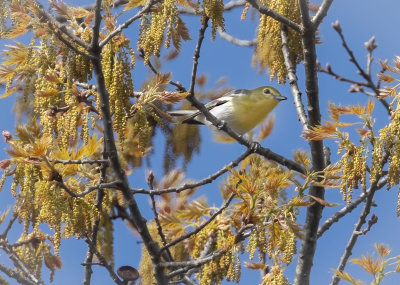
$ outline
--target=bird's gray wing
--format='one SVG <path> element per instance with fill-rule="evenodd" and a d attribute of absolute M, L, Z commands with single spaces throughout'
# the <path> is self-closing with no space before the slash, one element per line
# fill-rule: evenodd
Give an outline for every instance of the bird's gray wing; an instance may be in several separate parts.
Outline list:
<path fill-rule="evenodd" d="M 207 109 L 209 111 L 218 106 L 220 106 L 228 102 L 229 100 L 229 99 L 221 97 L 206 104 L 205 106 Z M 197 111 L 187 117 L 182 121 L 182 123 L 191 124 L 203 124 L 203 123 L 195 119 L 198 115 L 203 114 L 199 111 Z"/>
<path fill-rule="evenodd" d="M 245 89 L 238 89 L 229 92 L 225 94 L 221 97 L 210 102 L 206 104 L 205 105 L 208 111 L 209 111 L 218 106 L 220 106 L 230 101 L 232 98 L 249 93 L 249 90 Z M 197 111 L 191 114 L 182 121 L 182 123 L 193 124 L 204 124 L 195 119 L 198 115 L 203 114 L 199 111 Z"/>

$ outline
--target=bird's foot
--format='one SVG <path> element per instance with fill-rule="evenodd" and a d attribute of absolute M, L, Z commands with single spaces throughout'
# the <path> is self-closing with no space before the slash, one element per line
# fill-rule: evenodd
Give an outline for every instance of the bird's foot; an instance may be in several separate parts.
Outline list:
<path fill-rule="evenodd" d="M 227 125 L 226 121 L 222 120 L 220 120 L 220 123 L 216 126 L 218 130 L 223 130 L 226 126 Z"/>
<path fill-rule="evenodd" d="M 258 142 L 255 141 L 251 142 L 250 146 L 250 150 L 254 153 L 259 152 L 257 151 L 261 148 L 261 144 Z"/>

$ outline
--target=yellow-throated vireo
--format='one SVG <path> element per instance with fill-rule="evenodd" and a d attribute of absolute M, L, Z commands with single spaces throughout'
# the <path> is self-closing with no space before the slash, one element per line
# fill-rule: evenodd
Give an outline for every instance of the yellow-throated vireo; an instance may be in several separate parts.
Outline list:
<path fill-rule="evenodd" d="M 288 99 L 286 97 L 282 96 L 278 90 L 269 86 L 263 86 L 251 90 L 243 89 L 234 90 L 227 93 L 221 97 L 206 104 L 205 106 L 214 116 L 223 121 L 226 122 L 231 129 L 240 135 L 242 135 L 250 131 L 263 121 L 267 116 L 277 105 L 280 101 Z M 216 139 L 230 137 L 223 132 L 218 131 L 216 127 L 211 124 L 199 110 L 180 110 L 169 112 L 171 116 L 186 116 L 181 123 L 194 124 L 203 124 L 209 127 L 216 132 Z"/>

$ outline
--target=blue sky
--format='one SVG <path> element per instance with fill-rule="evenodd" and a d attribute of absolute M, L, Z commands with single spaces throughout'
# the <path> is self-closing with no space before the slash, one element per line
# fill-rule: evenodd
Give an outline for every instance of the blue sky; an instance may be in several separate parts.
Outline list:
<path fill-rule="evenodd" d="M 366 58 L 365 42 L 375 35 L 378 46 L 374 53 L 373 74 L 380 70 L 377 59 L 392 59 L 399 54 L 400 40 L 396 27 L 400 5 L 398 0 L 377 1 L 373 0 L 354 0 L 352 1 L 334 1 L 330 10 L 321 27 L 320 34 L 322 44 L 317 48 L 318 58 L 323 67 L 328 61 L 337 73 L 361 80 L 356 73 L 355 67 L 350 63 L 337 34 L 331 27 L 331 23 L 339 19 L 348 43 L 364 67 Z M 252 49 L 234 46 L 217 37 L 216 41 L 211 41 L 208 31 L 201 53 L 198 74 L 207 74 L 209 84 L 205 87 L 210 88 L 220 77 L 227 77 L 229 86 L 236 88 L 252 88 L 264 85 L 273 85 L 290 99 L 283 102 L 275 109 L 275 126 L 271 135 L 263 142 L 263 146 L 267 147 L 280 154 L 291 157 L 294 150 L 300 148 L 308 150 L 308 144 L 301 136 L 301 129 L 288 85 L 283 86 L 269 81 L 269 76 L 251 68 Z M 393 188 L 388 193 L 384 188 L 378 192 L 375 199 L 378 206 L 372 210 L 379 217 L 379 221 L 366 236 L 361 236 L 353 252 L 353 257 L 359 257 L 363 254 L 374 251 L 373 244 L 377 242 L 390 245 L 394 256 L 400 254 L 400 245 L 397 240 L 400 233 L 400 223 L 395 213 L 397 198 L 397 189 Z M 319 240 L 312 272 L 311 284 L 328 284 L 331 279 L 331 269 L 336 268 L 347 241 L 359 216 L 360 208 L 351 213 L 334 226 Z M 237 144 L 222 144 L 214 142 L 210 131 L 205 127 L 201 129 L 202 139 L 201 152 L 193 157 L 187 168 L 187 178 L 200 179 L 221 168 L 243 152 L 244 148 Z M 60 252 L 64 263 L 62 271 L 56 272 L 54 284 L 81 284 L 83 279 L 83 272 L 80 264 L 84 259 L 86 248 L 83 241 L 64 241 Z M 327 119 L 326 112 L 329 101 L 342 104 L 365 103 L 367 99 L 363 94 L 346 93 L 350 85 L 335 80 L 324 74 L 319 74 L 320 101 L 323 118 Z M 174 61 L 163 67 L 163 72 L 172 71 L 174 81 L 180 81 L 185 87 L 189 86 L 194 46 L 200 25 L 197 17 L 188 16 L 184 18 L 190 24 L 192 41 L 184 44 L 181 55 Z M 122 223 L 116 222 L 117 233 L 115 239 L 116 255 L 116 266 L 129 264 L 137 268 L 140 255 L 140 247 L 137 243 L 138 239 Z M 133 187 L 145 187 L 145 173 L 152 168 L 157 178 L 162 178 L 162 153 L 164 142 L 163 133 L 157 132 L 155 152 L 151 160 L 151 166 L 146 165 L 141 169 L 135 170 L 130 179 Z M 227 13 L 226 24 L 226 31 L 243 39 L 252 39 L 255 35 L 254 24 L 247 20 L 243 23 L 239 20 L 241 8 Z M 16 97 L 11 96 L 0 101 L 0 129 L 13 131 L 15 125 L 11 108 Z M 218 207 L 222 202 L 218 192 L 221 180 L 200 189 L 199 194 L 204 195 Z M 337 189 L 327 189 L 326 200 L 341 203 L 337 208 L 324 208 L 323 221 L 345 205 Z M 133 77 L 135 86 L 140 86 L 148 71 L 139 60 Z M 93 284 L 112 284 L 106 272 L 101 268 L 95 268 Z M 260 273 L 244 270 L 242 276 L 242 284 L 258 284 Z M 13 205 L 9 190 L 9 184 L 6 184 L 0 196 L 0 209 Z M 377 125 L 381 126 L 387 122 L 387 112 L 377 103 L 373 114 L 377 119 Z M 151 219 L 150 204 L 147 198 L 139 196 L 138 200 L 142 210 Z M 368 283 L 369 279 L 355 266 L 348 263 L 347 270 Z M 136 42 L 135 25 L 126 32 L 132 43 Z M 286 272 L 289 279 L 293 281 L 296 259 Z M 303 64 L 298 65 L 300 89 L 304 92 L 302 72 Z M 398 278 L 392 276 L 386 280 L 385 285 L 398 284 Z M 334 161 L 336 151 L 334 143 L 327 142 L 331 147 Z M 18 237 L 18 230 L 11 231 L 11 237 Z M 5 150 L 8 146 L 1 140 L 0 147 Z M 0 159 L 7 158 L 6 153 L 2 149 Z M 79 1 L 64 1 L 70 4 L 82 3 Z M 303 223 L 303 213 L 298 222 Z M 355 190 L 356 197 L 360 190 Z M 3 255 L 0 262 L 4 262 Z M 1 46 L 5 41 L 0 41 Z"/>

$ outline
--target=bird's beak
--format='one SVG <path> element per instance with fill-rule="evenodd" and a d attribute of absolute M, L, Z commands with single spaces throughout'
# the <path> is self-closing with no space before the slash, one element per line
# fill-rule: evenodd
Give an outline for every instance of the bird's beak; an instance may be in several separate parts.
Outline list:
<path fill-rule="evenodd" d="M 275 99 L 279 101 L 287 100 L 287 97 L 280 95 L 279 96 L 275 96 Z"/>

